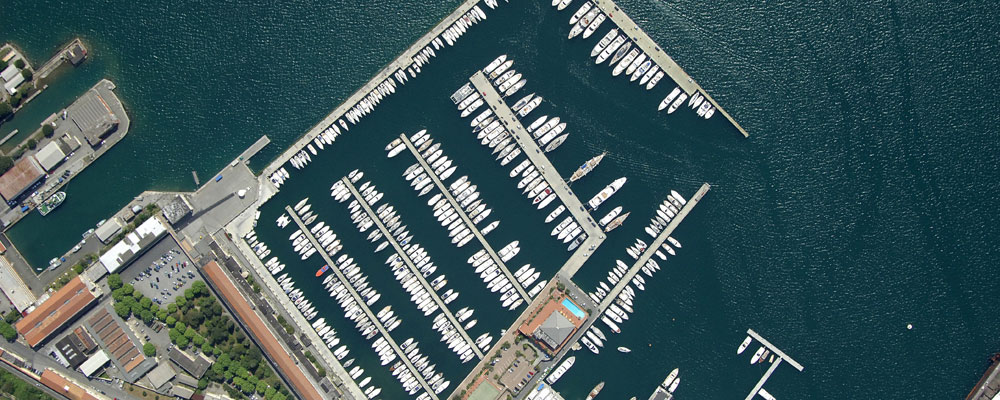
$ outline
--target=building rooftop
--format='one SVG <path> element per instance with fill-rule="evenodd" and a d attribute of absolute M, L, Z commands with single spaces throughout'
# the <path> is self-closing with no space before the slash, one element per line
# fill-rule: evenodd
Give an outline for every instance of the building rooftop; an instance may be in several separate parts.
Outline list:
<path fill-rule="evenodd" d="M 0 177 L 0 193 L 6 201 L 13 201 L 23 194 L 33 185 L 45 176 L 45 172 L 34 157 L 27 156 L 21 158 L 14 166 Z"/>
<path fill-rule="evenodd" d="M 69 282 L 31 312 L 14 325 L 31 347 L 36 347 L 62 326 L 77 315 L 87 307 L 96 301 L 97 297 L 91 293 L 80 277 L 76 277 Z"/>
<path fill-rule="evenodd" d="M 174 197 L 159 206 L 163 210 L 163 214 L 168 223 L 174 226 L 179 222 L 192 213 L 192 207 L 186 198 L 181 195 L 175 195 Z"/>
<path fill-rule="evenodd" d="M 66 53 L 67 57 L 70 62 L 74 65 L 78 65 L 85 60 L 87 53 L 86 49 L 77 41 Z"/>
<path fill-rule="evenodd" d="M 155 216 L 148 219 L 136 228 L 135 231 L 130 233 L 99 257 L 101 263 L 109 273 L 113 273 L 123 266 L 127 265 L 130 261 L 154 243 L 166 232 L 166 228 Z"/>
<path fill-rule="evenodd" d="M 168 351 L 168 358 L 184 370 L 196 378 L 201 378 L 212 364 L 214 360 L 208 358 L 201 354 L 198 356 L 193 356 L 172 346 Z"/>
<path fill-rule="evenodd" d="M 230 308 L 241 323 L 250 332 L 265 354 L 277 367 L 279 373 L 284 376 L 297 397 L 307 400 L 320 400 L 325 398 L 311 382 L 274 335 L 266 326 L 264 322 L 253 310 L 247 300 L 239 291 L 233 282 L 218 263 L 211 261 L 203 267 L 204 274 L 215 291 L 219 294 L 220 300 Z"/>
<path fill-rule="evenodd" d="M 21 85 L 25 80 L 22 74 L 18 73 L 10 80 L 4 83 L 3 85 L 5 89 L 10 95 L 14 95 L 17 91 L 17 87 Z"/>
<path fill-rule="evenodd" d="M 57 140 L 52 140 L 46 145 L 39 149 L 35 155 L 36 160 L 45 171 L 51 171 L 65 159 L 66 155 L 60 147 Z"/>
<path fill-rule="evenodd" d="M 67 113 L 71 122 L 82 132 L 85 139 L 91 146 L 96 146 L 116 127 L 120 121 L 97 91 L 92 89 L 75 102 L 67 109 Z"/>
<path fill-rule="evenodd" d="M 544 321 L 533 333 L 534 337 L 546 344 L 549 348 L 554 349 L 559 348 L 562 344 L 575 330 L 575 326 L 564 316 L 558 312 L 552 312 Z"/>
<path fill-rule="evenodd" d="M 75 334 L 71 333 L 56 342 L 55 347 L 63 356 L 69 364 L 70 368 L 76 368 L 87 360 L 86 350 L 83 344 Z"/>
<path fill-rule="evenodd" d="M 153 389 L 158 389 L 175 377 L 176 373 L 172 367 L 171 367 L 169 362 L 162 362 L 155 368 L 148 372 L 146 376 L 149 380 Z"/>
<path fill-rule="evenodd" d="M 79 366 L 79 370 L 85 375 L 89 377 L 91 376 L 110 361 L 110 358 L 105 350 L 98 350 L 89 358 L 83 364 Z"/>
<path fill-rule="evenodd" d="M 102 306 L 88 317 L 86 322 L 90 330 L 95 333 L 102 346 L 108 353 L 111 359 L 125 376 L 127 381 L 133 382 L 157 365 L 155 360 L 146 358 L 136 344 L 136 340 L 129 334 L 120 319 L 109 311 L 110 306 Z"/>
<path fill-rule="evenodd" d="M 5 82 L 9 81 L 16 76 L 20 74 L 20 70 L 15 66 L 12 61 L 0 74 L 0 78 Z"/>
<path fill-rule="evenodd" d="M 60 374 L 50 369 L 45 369 L 41 375 L 39 381 L 50 389 L 72 400 L 100 400 L 87 392 L 84 388 L 69 380 Z"/>
<path fill-rule="evenodd" d="M 113 217 L 102 224 L 95 229 L 95 234 L 99 240 L 103 243 L 105 243 L 115 235 L 120 232 L 122 227 L 121 223 L 117 217 Z"/>
<path fill-rule="evenodd" d="M 186 399 L 190 399 L 194 394 L 193 388 L 184 385 L 176 384 L 171 387 L 171 394 L 177 397 Z"/>

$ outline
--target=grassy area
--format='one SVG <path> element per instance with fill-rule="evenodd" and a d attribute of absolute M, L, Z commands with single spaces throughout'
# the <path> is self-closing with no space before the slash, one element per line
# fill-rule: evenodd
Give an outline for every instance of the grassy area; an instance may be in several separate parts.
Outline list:
<path fill-rule="evenodd" d="M 52 400 L 54 399 L 37 388 L 27 381 L 23 380 L 19 377 L 4 369 L 0 369 L 0 395 L 6 398 L 21 400 Z"/>

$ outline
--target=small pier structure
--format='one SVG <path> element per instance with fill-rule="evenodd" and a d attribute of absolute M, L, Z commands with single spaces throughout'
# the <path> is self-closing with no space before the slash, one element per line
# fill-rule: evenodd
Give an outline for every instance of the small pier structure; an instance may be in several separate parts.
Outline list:
<path fill-rule="evenodd" d="M 801 372 L 804 368 L 803 366 L 751 329 L 748 329 L 747 332 L 753 339 L 759 342 L 767 349 L 779 357 L 777 360 L 775 360 L 744 400 L 750 400 L 759 394 L 766 398 L 774 398 L 767 391 L 763 389 L 763 386 L 772 374 L 783 361 L 787 362 Z"/>

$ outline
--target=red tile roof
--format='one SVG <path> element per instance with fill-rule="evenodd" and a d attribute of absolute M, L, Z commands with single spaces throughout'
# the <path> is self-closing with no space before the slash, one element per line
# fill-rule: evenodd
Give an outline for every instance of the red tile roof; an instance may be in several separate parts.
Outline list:
<path fill-rule="evenodd" d="M 16 329 L 26 340 L 31 347 L 36 347 L 57 330 L 97 299 L 88 289 L 79 276 L 73 279 L 60 289 L 51 295 L 51 297 L 15 324 Z"/>

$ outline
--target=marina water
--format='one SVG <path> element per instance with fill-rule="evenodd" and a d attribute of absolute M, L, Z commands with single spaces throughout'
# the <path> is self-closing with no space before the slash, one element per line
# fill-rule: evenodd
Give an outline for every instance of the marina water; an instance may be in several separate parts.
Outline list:
<path fill-rule="evenodd" d="M 631 354 L 577 352 L 577 364 L 555 387 L 569 398 L 580 398 L 602 379 L 606 398 L 646 397 L 672 368 L 681 367 L 680 397 L 725 399 L 744 397 L 764 370 L 734 353 L 747 328 L 753 328 L 806 366 L 802 373 L 781 366 L 765 387 L 780 398 L 959 398 L 967 393 L 1000 345 L 994 300 L 1000 292 L 993 264 L 998 255 L 997 107 L 995 59 L 998 16 L 991 4 L 811 4 L 783 1 L 753 4 L 621 0 L 620 5 L 752 134 L 744 140 L 718 116 L 706 122 L 684 109 L 668 117 L 654 108 L 670 86 L 666 80 L 650 93 L 612 77 L 606 67 L 595 67 L 587 56 L 596 39 L 566 41 L 568 17 L 581 1 L 559 14 L 545 2 L 514 0 L 501 6 L 428 67 L 293 179 L 264 207 L 258 231 L 317 304 L 327 298 L 313 274 L 321 262 L 298 263 L 285 242 L 290 231 L 273 227 L 281 207 L 308 196 L 365 270 L 405 321 L 393 337 L 415 336 L 455 386 L 470 367 L 439 346 L 428 320 L 418 316 L 382 263 L 388 254 L 370 255 L 373 247 L 351 230 L 345 206 L 329 201 L 327 187 L 352 168 L 362 168 L 377 184 L 461 295 L 455 304 L 477 308 L 475 334 L 503 329 L 516 317 L 482 295 L 464 260 L 474 249 L 455 250 L 399 175 L 413 158 L 385 159 L 381 148 L 397 134 L 427 128 L 460 169 L 457 176 L 469 174 L 502 222 L 489 239 L 494 246 L 520 239 L 524 249 L 511 264 L 529 263 L 549 274 L 569 255 L 542 231 L 544 216 L 516 197 L 514 183 L 486 155 L 446 97 L 477 68 L 506 52 L 529 81 L 522 93 L 536 92 L 548 100 L 531 115 L 557 115 L 569 123 L 570 140 L 550 156 L 563 175 L 598 152 L 610 152 L 600 167 L 572 188 L 585 199 L 619 175 L 630 180 L 605 208 L 621 204 L 635 215 L 605 242 L 575 280 L 590 291 L 640 231 L 653 206 L 672 188 L 689 195 L 705 180 L 714 188 L 674 235 L 685 245 L 636 299 L 636 313 L 609 345 L 631 347 Z M 456 6 L 457 2 L 387 2 L 199 4 L 118 1 L 82 8 L 51 1 L 5 3 L 0 39 L 15 42 L 37 63 L 74 36 L 81 36 L 92 50 L 82 68 L 68 72 L 17 118 L 42 120 L 104 76 L 113 79 L 134 123 L 128 137 L 68 185 L 68 201 L 48 217 L 30 216 L 8 232 L 26 258 L 38 267 L 70 248 L 83 232 L 145 190 L 192 190 L 192 169 L 205 181 L 263 133 L 274 141 L 252 164 L 259 169 Z M 334 309 L 326 315 L 389 399 L 400 388 L 377 363 L 374 354 Z"/>

